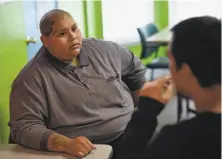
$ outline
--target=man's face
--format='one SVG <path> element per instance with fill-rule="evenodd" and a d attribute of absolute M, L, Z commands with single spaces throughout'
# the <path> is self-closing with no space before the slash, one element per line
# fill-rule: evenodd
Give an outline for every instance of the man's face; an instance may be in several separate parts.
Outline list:
<path fill-rule="evenodd" d="M 192 89 L 193 82 L 193 78 L 191 78 L 192 74 L 191 73 L 190 67 L 186 64 L 181 64 L 183 65 L 179 68 L 177 67 L 175 59 L 173 56 L 172 52 L 172 48 L 173 38 L 172 38 L 168 46 L 168 52 L 167 50 L 169 61 L 169 67 L 172 77 L 173 83 L 175 84 L 177 91 L 178 92 L 184 95 L 189 96 L 190 89 Z"/>
<path fill-rule="evenodd" d="M 51 34 L 48 37 L 44 36 L 43 39 L 45 40 L 42 40 L 44 44 L 50 52 L 52 54 L 56 57 L 62 60 L 71 60 L 75 57 L 77 57 L 80 51 L 82 44 L 82 36 L 80 31 L 76 23 L 73 19 L 73 18 L 67 15 L 62 15 L 58 17 L 57 17 L 54 24 L 52 26 L 53 29 Z"/>

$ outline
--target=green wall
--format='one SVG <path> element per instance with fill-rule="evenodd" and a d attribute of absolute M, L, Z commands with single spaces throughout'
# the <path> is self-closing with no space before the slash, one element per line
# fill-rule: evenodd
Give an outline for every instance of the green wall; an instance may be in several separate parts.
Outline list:
<path fill-rule="evenodd" d="M 168 11 L 168 1 L 156 0 L 155 0 L 154 7 L 155 12 L 154 13 L 155 24 L 157 24 L 158 28 L 161 29 L 162 29 L 168 26 L 168 14 L 169 16 Z M 158 54 L 160 56 L 166 56 L 166 47 L 160 47 Z M 150 62 L 152 59 L 151 57 L 151 59 Z"/>
<path fill-rule="evenodd" d="M 17 74 L 25 64 L 27 60 L 26 48 L 24 26 L 23 17 L 22 2 L 16 1 L 17 2 L 12 2 L 0 5 L 0 17 L 1 21 L 0 30 L 0 135 L 2 143 L 7 143 L 9 131 L 7 124 L 9 120 L 9 101 L 10 87 L 12 82 Z"/>
<path fill-rule="evenodd" d="M 103 39 L 103 34 L 102 17 L 102 10 L 101 1 L 94 1 L 90 0 L 85 2 L 86 4 L 86 13 L 85 11 L 87 18 L 87 23 L 86 23 L 88 27 L 87 26 L 88 32 L 88 37 L 92 37 L 100 39 Z"/>
<path fill-rule="evenodd" d="M 7 123 L 9 120 L 9 101 L 10 87 L 13 80 L 24 65 L 27 61 L 27 55 L 26 48 L 24 22 L 22 1 L 16 1 L 0 5 L 0 18 L 1 22 L 0 29 L 0 143 L 7 143 L 8 139 L 9 129 Z M 69 1 L 73 3 L 73 6 L 69 5 L 68 1 L 60 3 L 60 7 L 64 8 L 71 13 L 78 22 L 80 27 L 82 30 L 84 37 L 92 37 L 101 39 L 103 38 L 102 15 L 101 11 L 102 11 L 101 1 L 94 1 L 91 0 L 87 1 Z M 154 4 L 155 12 L 155 22 L 160 29 L 168 25 L 168 1 L 163 1 L 155 0 Z M 135 55 L 139 57 L 141 52 L 141 46 L 139 45 L 128 47 Z M 148 63 L 153 59 L 151 58 L 143 60 L 143 63 Z"/>
<path fill-rule="evenodd" d="M 156 0 L 155 0 L 154 5 L 154 20 L 157 25 L 159 29 L 162 29 L 168 26 L 168 1 Z"/>

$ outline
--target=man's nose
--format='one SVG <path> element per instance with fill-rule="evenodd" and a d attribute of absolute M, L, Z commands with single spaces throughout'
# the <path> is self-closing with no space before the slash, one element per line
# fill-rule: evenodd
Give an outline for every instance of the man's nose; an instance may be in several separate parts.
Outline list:
<path fill-rule="evenodd" d="M 70 32 L 70 38 L 73 40 L 77 38 L 77 34 L 75 32 L 71 31 Z"/>

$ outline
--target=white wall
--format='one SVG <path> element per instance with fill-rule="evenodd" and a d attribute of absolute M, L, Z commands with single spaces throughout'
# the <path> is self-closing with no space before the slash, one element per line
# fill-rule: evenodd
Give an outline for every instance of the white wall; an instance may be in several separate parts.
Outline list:
<path fill-rule="evenodd" d="M 84 17 L 83 2 L 80 0 L 68 0 L 70 1 L 64 0 L 58 0 L 58 8 L 66 11 L 69 12 L 77 23 L 84 37 L 85 37 L 85 32 L 84 21 Z"/>

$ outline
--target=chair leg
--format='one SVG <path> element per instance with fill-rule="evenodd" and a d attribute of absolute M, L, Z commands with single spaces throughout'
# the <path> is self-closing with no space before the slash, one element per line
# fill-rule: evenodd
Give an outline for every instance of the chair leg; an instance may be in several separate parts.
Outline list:
<path fill-rule="evenodd" d="M 154 69 L 151 69 L 151 82 L 154 78 Z"/>
<path fill-rule="evenodd" d="M 196 111 L 190 108 L 190 102 L 189 104 L 190 99 L 188 97 L 187 99 L 187 116 L 188 114 L 189 113 L 191 113 L 195 115 L 198 113 Z"/>
<path fill-rule="evenodd" d="M 154 58 L 157 58 L 158 56 L 158 51 L 156 51 L 155 54 Z"/>
<path fill-rule="evenodd" d="M 186 103 L 187 115 L 188 116 L 190 108 L 189 105 L 189 100 L 190 99 L 186 98 Z"/>
<path fill-rule="evenodd" d="M 178 93 L 177 98 L 177 121 L 179 122 L 181 120 L 182 108 L 182 98 Z"/>

